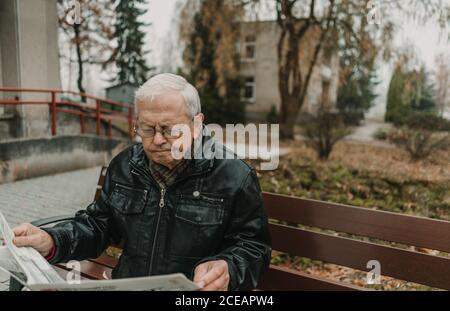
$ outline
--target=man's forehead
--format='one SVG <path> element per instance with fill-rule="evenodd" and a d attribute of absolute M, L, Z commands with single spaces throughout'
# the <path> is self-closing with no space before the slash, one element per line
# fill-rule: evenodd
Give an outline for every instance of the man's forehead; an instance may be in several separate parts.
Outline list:
<path fill-rule="evenodd" d="M 169 93 L 156 96 L 152 100 L 148 99 L 137 103 L 138 107 L 138 116 L 139 120 L 143 121 L 152 122 L 156 122 L 173 123 L 173 121 L 183 121 L 188 118 L 186 105 L 185 105 L 183 97 L 177 93 Z"/>
<path fill-rule="evenodd" d="M 158 110 L 162 109 L 165 110 L 172 109 L 177 110 L 181 108 L 185 108 L 184 97 L 180 93 L 176 92 L 165 92 L 163 93 L 154 95 L 146 97 L 142 99 L 137 103 L 140 109 L 153 110 Z"/>
<path fill-rule="evenodd" d="M 156 96 L 138 101 L 137 105 L 138 105 L 139 110 L 160 111 L 186 111 L 186 105 L 183 97 L 179 94 L 163 94 Z"/>

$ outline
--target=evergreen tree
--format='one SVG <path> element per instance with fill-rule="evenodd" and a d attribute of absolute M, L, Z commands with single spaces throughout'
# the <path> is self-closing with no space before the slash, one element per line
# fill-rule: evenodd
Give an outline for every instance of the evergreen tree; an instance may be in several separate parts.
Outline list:
<path fill-rule="evenodd" d="M 385 116 L 385 120 L 389 122 L 394 122 L 398 120 L 408 113 L 409 108 L 408 103 L 407 93 L 404 89 L 405 86 L 406 76 L 403 71 L 403 66 L 399 64 L 394 71 L 389 85 L 387 97 L 387 103 Z"/>
<path fill-rule="evenodd" d="M 340 36 L 344 40 L 338 40 L 338 50 L 340 57 L 340 82 L 338 90 L 337 105 L 340 112 L 349 113 L 354 115 L 355 121 L 358 121 L 364 117 L 364 113 L 368 111 L 374 104 L 374 100 L 376 96 L 374 89 L 378 83 L 375 68 L 375 61 L 377 54 L 377 47 L 375 42 L 369 34 L 370 27 L 366 20 L 362 19 L 359 29 L 359 40 L 352 40 L 348 35 L 348 29 L 338 29 Z M 353 25 L 354 21 L 349 15 L 347 22 L 349 25 Z"/>
<path fill-rule="evenodd" d="M 117 40 L 118 45 L 111 58 L 118 70 L 117 77 L 113 80 L 117 83 L 143 84 L 149 78 L 149 73 L 152 69 L 146 63 L 144 56 L 148 51 L 143 51 L 144 38 L 145 34 L 141 28 L 149 24 L 139 21 L 140 17 L 148 11 L 141 7 L 146 4 L 146 0 L 118 0 L 115 10 L 116 15 L 114 36 Z"/>
<path fill-rule="evenodd" d="M 238 24 L 233 22 L 231 16 L 240 9 L 224 2 L 213 0 L 202 0 L 200 9 L 193 17 L 192 30 L 188 35 L 184 56 L 188 71 L 186 75 L 188 80 L 198 89 L 202 102 L 202 112 L 206 115 L 206 123 L 216 123 L 222 125 L 229 123 L 240 123 L 245 121 L 245 103 L 241 98 L 240 90 L 243 84 L 242 78 L 238 74 L 238 56 L 234 48 L 238 35 Z"/>
<path fill-rule="evenodd" d="M 419 71 L 415 71 L 411 73 L 411 83 L 413 86 L 413 97 L 411 100 L 411 109 L 416 112 L 420 112 L 437 113 L 437 107 L 434 96 L 434 90 L 429 75 L 423 66 Z"/>
<path fill-rule="evenodd" d="M 363 113 L 368 111 L 374 104 L 374 100 L 377 96 L 374 92 L 374 87 L 378 84 L 374 67 L 372 62 L 361 65 L 364 67 L 357 70 L 358 66 L 354 66 L 352 71 L 347 75 L 345 77 L 345 81 L 340 85 L 338 89 L 337 106 L 340 112 L 360 113 L 363 117 Z"/>
<path fill-rule="evenodd" d="M 423 66 L 419 71 L 415 70 L 405 70 L 403 65 L 399 64 L 394 71 L 389 87 L 387 98 L 387 108 L 385 116 L 385 121 L 397 122 L 415 112 L 422 112 L 435 114 L 437 112 L 437 108 L 435 100 L 433 96 L 433 86 L 431 83 L 427 73 Z"/>

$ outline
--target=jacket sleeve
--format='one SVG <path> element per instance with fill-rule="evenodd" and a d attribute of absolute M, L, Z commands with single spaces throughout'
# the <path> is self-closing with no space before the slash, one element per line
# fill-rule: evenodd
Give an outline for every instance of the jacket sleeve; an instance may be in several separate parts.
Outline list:
<path fill-rule="evenodd" d="M 56 249 L 55 255 L 50 259 L 50 263 L 67 262 L 71 260 L 81 260 L 98 257 L 108 246 L 111 241 L 117 242 L 121 239 L 117 234 L 118 230 L 114 230 L 113 219 L 107 201 L 110 191 L 110 169 L 113 165 L 110 165 L 107 171 L 102 189 L 99 198 L 88 206 L 85 210 L 81 210 L 76 213 L 73 220 L 60 223 L 51 228 L 42 228 L 51 235 L 55 243 Z"/>
<path fill-rule="evenodd" d="M 230 276 L 229 290 L 251 290 L 257 287 L 260 278 L 263 272 L 268 269 L 271 257 L 271 240 L 268 227 L 268 221 L 263 204 L 262 195 L 260 187 L 255 171 L 252 169 L 243 182 L 237 193 L 233 203 L 231 219 L 225 234 L 221 250 L 218 255 L 204 258 L 194 266 L 207 261 L 224 259 L 227 262 Z M 195 266 L 191 275 L 194 275 Z"/>

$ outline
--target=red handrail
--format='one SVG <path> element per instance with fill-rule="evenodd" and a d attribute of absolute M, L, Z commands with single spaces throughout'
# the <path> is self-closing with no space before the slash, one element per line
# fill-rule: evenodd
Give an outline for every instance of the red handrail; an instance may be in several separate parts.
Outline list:
<path fill-rule="evenodd" d="M 128 134 L 131 140 L 133 137 L 133 126 L 134 106 L 129 104 L 99 97 L 84 93 L 55 89 L 20 88 L 4 87 L 0 87 L 0 92 L 23 93 L 42 93 L 50 95 L 50 101 L 40 100 L 20 100 L 17 96 L 13 99 L 0 99 L 0 105 L 49 105 L 51 113 L 51 127 L 53 137 L 57 134 L 57 120 L 56 116 L 58 111 L 81 116 L 80 117 L 81 134 L 85 132 L 85 117 L 95 118 L 96 122 L 96 134 L 101 136 L 101 120 L 105 120 L 108 124 L 106 132 L 108 137 L 112 137 L 112 120 L 125 120 L 128 124 Z M 66 100 L 58 100 L 57 94 L 69 94 L 78 96 L 95 101 L 95 105 L 84 103 L 70 102 Z M 126 108 L 126 112 L 116 111 L 102 107 L 103 103 L 115 106 Z M 59 107 L 57 106 L 66 106 L 78 108 L 78 110 Z"/>

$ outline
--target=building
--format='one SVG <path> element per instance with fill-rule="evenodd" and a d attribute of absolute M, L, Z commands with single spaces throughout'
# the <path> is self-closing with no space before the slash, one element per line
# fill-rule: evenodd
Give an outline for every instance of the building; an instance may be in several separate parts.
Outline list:
<path fill-rule="evenodd" d="M 135 93 L 138 87 L 138 85 L 130 83 L 126 82 L 128 83 L 124 83 L 111 86 L 107 88 L 106 89 L 106 98 L 115 101 L 127 103 L 134 105 L 134 101 Z"/>
<path fill-rule="evenodd" d="M 281 30 L 276 21 L 258 21 L 256 22 L 245 22 L 241 24 L 241 35 L 239 44 L 240 64 L 240 73 L 244 78 L 245 84 L 242 96 L 249 102 L 247 106 L 247 121 L 264 121 L 273 104 L 279 112 L 281 102 L 278 87 L 278 40 L 280 36 Z M 336 103 L 338 82 L 339 59 L 337 53 L 326 58 L 321 52 L 312 74 L 305 101 L 301 112 L 316 113 L 322 102 L 330 109 L 334 108 Z M 302 49 L 301 54 L 312 53 L 314 46 L 314 33 L 308 31 L 304 42 L 308 42 Z"/>

